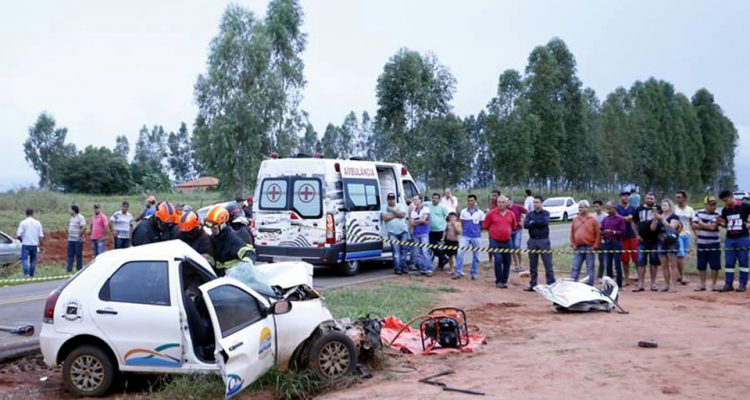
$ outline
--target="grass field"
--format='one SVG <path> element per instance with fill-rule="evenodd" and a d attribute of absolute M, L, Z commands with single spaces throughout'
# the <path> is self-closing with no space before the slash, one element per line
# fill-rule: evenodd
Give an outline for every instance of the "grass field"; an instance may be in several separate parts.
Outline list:
<path fill-rule="evenodd" d="M 39 219 L 46 231 L 56 231 L 66 229 L 70 217 L 68 213 L 69 207 L 74 204 L 79 206 L 88 223 L 93 212 L 93 204 L 100 203 L 106 215 L 110 215 L 119 209 L 123 200 L 129 201 L 131 213 L 138 214 L 142 209 L 148 195 L 131 195 L 103 196 L 80 194 L 64 194 L 52 191 L 29 189 L 20 189 L 22 190 L 0 193 L 0 230 L 14 236 L 19 222 L 25 218 L 25 210 L 32 207 L 35 211 L 35 218 Z M 155 193 L 157 200 L 167 200 L 173 203 L 181 203 L 188 204 L 197 209 L 204 206 L 227 200 L 222 197 L 219 192 L 204 192 L 186 193 L 173 192 L 169 193 Z"/>

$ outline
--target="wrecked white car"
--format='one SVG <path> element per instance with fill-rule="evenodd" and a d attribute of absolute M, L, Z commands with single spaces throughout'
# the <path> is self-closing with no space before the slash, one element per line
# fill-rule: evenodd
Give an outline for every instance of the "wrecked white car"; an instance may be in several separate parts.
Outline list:
<path fill-rule="evenodd" d="M 312 287 L 312 265 L 301 262 L 286 262 L 256 266 L 268 284 L 251 287 L 229 277 L 217 278 L 209 264 L 197 253 L 179 240 L 105 252 L 50 295 L 46 303 L 40 344 L 46 365 L 53 366 L 61 364 L 65 384 L 73 392 L 82 396 L 101 396 L 107 392 L 119 372 L 171 373 L 220 372 L 225 380 L 227 397 L 235 395 L 275 365 L 282 371 L 296 365 L 309 368 L 322 380 L 335 381 L 354 371 L 358 358 L 357 347 L 333 319 L 322 299 Z"/>
<path fill-rule="evenodd" d="M 603 279 L 603 287 L 601 290 L 597 288 L 581 282 L 562 280 L 556 282 L 550 285 L 538 285 L 533 288 L 546 299 L 554 304 L 556 310 L 561 311 L 583 312 L 590 311 L 604 311 L 608 312 L 617 306 L 617 300 L 619 293 L 619 289 L 615 281 L 610 278 L 605 276 Z"/>

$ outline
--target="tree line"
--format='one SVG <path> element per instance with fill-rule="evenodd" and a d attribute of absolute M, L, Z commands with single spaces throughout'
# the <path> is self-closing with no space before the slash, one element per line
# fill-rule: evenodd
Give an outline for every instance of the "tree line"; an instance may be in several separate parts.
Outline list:
<path fill-rule="evenodd" d="M 616 89 L 601 101 L 592 88 L 585 87 L 578 77 L 575 57 L 559 37 L 531 50 L 524 71 L 508 70 L 499 74 L 496 93 L 478 113 L 462 117 L 455 114 L 452 102 L 458 84 L 448 67 L 440 63 L 435 54 L 402 49 L 386 61 L 376 85 L 377 112 L 350 112 L 339 123 L 328 123 L 322 135 L 315 131 L 300 103 L 305 84 L 303 54 L 307 38 L 301 30 L 304 14 L 297 0 L 271 0 L 264 18 L 238 5 L 227 6 L 216 37 L 210 42 L 206 71 L 198 77 L 193 90 L 198 112 L 190 135 L 184 122 L 176 133 L 165 134 L 161 126 L 141 130 L 133 160 L 112 168 L 128 167 L 130 185 L 167 184 L 167 170 L 179 181 L 202 173 L 218 176 L 226 192 L 245 194 L 254 186 L 257 167 L 272 151 L 284 156 L 319 153 L 330 158 L 356 157 L 404 162 L 422 184 L 431 187 L 457 186 L 486 187 L 497 185 L 564 191 L 615 191 L 635 184 L 647 190 L 670 191 L 681 189 L 697 192 L 735 187 L 734 156 L 738 138 L 736 129 L 707 89 L 700 89 L 690 97 L 677 91 L 671 83 L 653 78 Z M 52 165 L 82 157 L 105 158 L 107 149 L 88 149 L 77 153 L 74 146 L 64 144 L 64 129 L 46 129 L 45 134 L 61 145 L 45 147 L 39 140 L 27 142 L 27 158 L 38 172 L 42 186 L 57 184 L 69 190 L 83 190 L 76 182 L 82 178 L 62 180 L 63 169 Z M 113 155 L 122 154 L 128 140 L 119 136 Z"/>
<path fill-rule="evenodd" d="M 113 148 L 89 146 L 79 151 L 74 144 L 65 142 L 67 135 L 67 127 L 57 127 L 55 119 L 47 113 L 41 113 L 29 130 L 29 136 L 24 145 L 25 158 L 40 175 L 40 187 L 70 192 L 100 194 L 116 194 L 151 191 L 169 191 L 172 187 L 172 179 L 180 182 L 195 178 L 199 167 L 195 164 L 190 135 L 186 123 L 182 123 L 177 131 L 166 133 L 162 126 L 156 125 L 149 129 L 144 125 L 139 132 L 132 159 L 130 159 L 130 143 L 125 135 L 117 136 Z"/>

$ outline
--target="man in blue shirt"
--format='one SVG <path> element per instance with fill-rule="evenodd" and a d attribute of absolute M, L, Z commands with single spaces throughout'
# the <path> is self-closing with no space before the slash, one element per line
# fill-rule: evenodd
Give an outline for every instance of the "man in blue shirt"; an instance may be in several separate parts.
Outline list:
<path fill-rule="evenodd" d="M 551 244 L 549 238 L 549 229 L 550 213 L 542 208 L 543 200 L 541 196 L 535 196 L 533 203 L 533 210 L 528 213 L 523 224 L 524 228 L 528 230 L 529 236 L 527 247 L 530 250 L 546 250 L 541 255 L 542 260 L 545 270 L 546 281 L 549 286 L 555 281 L 552 258 L 552 254 L 546 251 L 551 250 Z M 523 290 L 531 292 L 537 284 L 538 270 L 538 261 L 540 254 L 532 252 L 529 255 L 530 277 L 529 286 Z"/>
<path fill-rule="evenodd" d="M 408 228 L 405 219 L 406 215 L 406 211 L 403 205 L 396 203 L 396 197 L 394 193 L 388 193 L 387 198 L 387 203 L 383 208 L 381 214 L 381 219 L 385 225 L 385 229 L 388 235 L 388 239 L 395 241 L 406 241 L 408 238 Z M 405 255 L 402 254 L 403 248 L 399 243 L 391 243 L 393 258 L 394 273 L 397 275 L 408 274 L 405 263 Z"/>
<path fill-rule="evenodd" d="M 475 247 L 477 248 L 481 246 L 481 236 L 482 224 L 486 215 L 477 207 L 477 199 L 474 194 L 470 194 L 467 199 L 467 208 L 463 209 L 460 214 L 460 220 L 462 225 L 463 231 L 459 241 L 459 248 L 470 247 Z M 459 249 L 456 259 L 457 261 L 455 275 L 452 279 L 459 279 L 464 276 L 463 269 L 464 265 L 463 261 L 466 251 Z M 473 251 L 473 256 L 471 268 L 471 279 L 477 279 L 479 263 L 479 251 Z"/>

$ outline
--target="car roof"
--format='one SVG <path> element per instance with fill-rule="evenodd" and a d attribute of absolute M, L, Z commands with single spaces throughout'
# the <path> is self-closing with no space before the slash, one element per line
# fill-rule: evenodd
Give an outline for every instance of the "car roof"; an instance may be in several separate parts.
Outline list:
<path fill-rule="evenodd" d="M 126 261 L 148 260 L 168 260 L 187 257 L 196 262 L 208 270 L 212 269 L 203 257 L 184 242 L 180 240 L 171 240 L 168 241 L 126 248 L 107 251 L 97 256 L 92 266 L 97 265 L 103 265 L 107 264 L 116 268 Z"/>
<path fill-rule="evenodd" d="M 561 199 L 563 200 L 572 199 L 572 197 L 551 197 L 544 200 L 556 200 Z"/>

